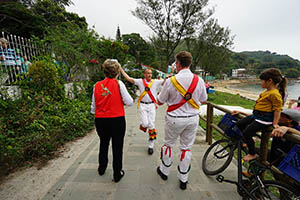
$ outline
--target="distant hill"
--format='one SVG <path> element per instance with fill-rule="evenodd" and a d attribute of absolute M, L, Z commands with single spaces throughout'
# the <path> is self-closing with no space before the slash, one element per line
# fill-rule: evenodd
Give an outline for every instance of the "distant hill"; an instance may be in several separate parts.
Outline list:
<path fill-rule="evenodd" d="M 231 61 L 231 69 L 244 68 L 248 70 L 249 74 L 258 74 L 262 71 L 267 68 L 275 67 L 280 69 L 284 75 L 290 78 L 296 78 L 300 76 L 300 61 L 291 57 L 287 55 L 282 55 L 275 53 L 277 52 L 263 51 L 244 51 L 242 52 L 232 52 Z"/>

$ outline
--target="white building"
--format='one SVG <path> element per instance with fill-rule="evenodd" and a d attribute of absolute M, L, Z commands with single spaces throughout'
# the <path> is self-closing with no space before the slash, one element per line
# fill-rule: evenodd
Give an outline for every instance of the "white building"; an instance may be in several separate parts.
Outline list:
<path fill-rule="evenodd" d="M 246 69 L 244 68 L 240 68 L 238 69 L 232 69 L 232 77 L 239 78 L 248 76 L 246 74 Z"/>

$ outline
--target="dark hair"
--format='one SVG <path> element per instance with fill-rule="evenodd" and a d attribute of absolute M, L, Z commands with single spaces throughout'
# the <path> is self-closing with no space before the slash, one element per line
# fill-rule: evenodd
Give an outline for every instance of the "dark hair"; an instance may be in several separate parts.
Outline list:
<path fill-rule="evenodd" d="M 182 51 L 178 53 L 178 55 L 177 53 L 175 57 L 176 61 L 180 61 L 179 62 L 182 67 L 189 67 L 191 65 L 192 61 L 192 57 L 191 53 L 190 53 L 186 51 Z"/>
<path fill-rule="evenodd" d="M 281 94 L 283 102 L 284 102 L 286 93 L 287 82 L 287 78 L 283 77 L 280 70 L 276 68 L 270 68 L 265 70 L 260 74 L 259 78 L 266 81 L 270 79 L 272 80 L 274 84 L 278 87 L 279 91 L 280 95 Z"/>

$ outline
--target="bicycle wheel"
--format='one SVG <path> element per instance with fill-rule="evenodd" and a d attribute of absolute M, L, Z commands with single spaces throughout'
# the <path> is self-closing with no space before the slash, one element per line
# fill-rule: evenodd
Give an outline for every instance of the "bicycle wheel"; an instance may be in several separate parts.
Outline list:
<path fill-rule="evenodd" d="M 257 184 L 255 185 L 249 190 L 251 195 L 255 196 L 255 200 L 265 199 L 272 200 L 300 200 L 300 196 L 299 192 L 292 187 L 291 186 L 279 181 L 263 181 L 265 188 L 260 188 Z M 252 198 L 248 197 L 244 197 L 243 199 L 245 200 L 249 200 Z"/>
<path fill-rule="evenodd" d="M 235 146 L 235 145 L 231 140 L 227 139 L 222 139 L 215 142 L 208 148 L 203 157 L 202 162 L 202 168 L 203 172 L 207 175 L 215 175 L 220 173 L 226 169 L 230 163 L 233 157 Z"/>

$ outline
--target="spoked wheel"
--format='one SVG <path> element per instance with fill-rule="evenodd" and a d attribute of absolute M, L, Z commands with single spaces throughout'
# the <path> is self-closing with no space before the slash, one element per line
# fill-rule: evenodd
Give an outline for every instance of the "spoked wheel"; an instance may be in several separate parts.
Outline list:
<path fill-rule="evenodd" d="M 300 196 L 299 192 L 289 185 L 286 184 L 278 181 L 263 181 L 265 188 L 261 188 L 257 185 L 255 185 L 249 190 L 251 194 L 255 196 L 255 200 L 300 200 Z M 242 199 L 248 200 L 252 199 L 249 197 L 245 197 Z"/>
<path fill-rule="evenodd" d="M 227 139 L 222 139 L 215 142 L 208 148 L 203 157 L 202 162 L 202 168 L 203 172 L 207 175 L 214 175 L 218 174 L 222 172 L 227 168 L 231 161 L 233 157 L 235 146 L 235 145 L 231 140 Z"/>

